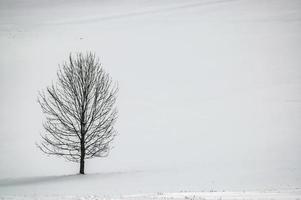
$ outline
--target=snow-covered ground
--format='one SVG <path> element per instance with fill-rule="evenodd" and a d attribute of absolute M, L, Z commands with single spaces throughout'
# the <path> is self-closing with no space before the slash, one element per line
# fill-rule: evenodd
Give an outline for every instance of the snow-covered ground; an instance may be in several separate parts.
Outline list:
<path fill-rule="evenodd" d="M 66 199 L 97 198 L 141 199 L 300 199 L 301 177 L 301 38 L 301 0 L 84 0 L 0 0 L 0 142 L 0 198 L 33 199 L 57 199 L 55 195 Z M 69 53 L 79 51 L 94 51 L 114 80 L 118 81 L 120 88 L 118 100 L 119 117 L 117 127 L 119 133 L 109 158 L 87 161 L 87 176 L 59 176 L 63 174 L 77 174 L 78 165 L 44 155 L 34 146 L 42 130 L 42 113 L 36 101 L 37 93 L 55 80 L 57 65 L 66 59 Z M 135 196 L 125 195 L 142 194 Z"/>
<path fill-rule="evenodd" d="M 264 189 L 251 191 L 237 190 L 239 191 L 215 190 L 204 190 L 204 187 L 196 188 L 189 190 L 188 183 L 186 186 L 179 182 L 175 183 L 171 176 L 168 182 L 163 180 L 167 177 L 164 174 L 156 172 L 125 172 L 100 174 L 78 175 L 61 176 L 8 179 L 0 181 L 0 199 L 24 200 L 31 199 L 51 200 L 54 199 L 75 199 L 89 200 L 106 199 L 144 200 L 153 199 L 164 200 L 171 199 L 218 200 L 222 199 L 227 200 L 297 200 L 301 199 L 301 189 L 296 188 L 292 189 Z"/>
<path fill-rule="evenodd" d="M 141 194 L 129 195 L 111 196 L 97 195 L 83 195 L 85 196 L 71 195 L 62 196 L 60 195 L 47 195 L 49 196 L 41 195 L 31 195 L 15 196 L 13 195 L 0 197 L 1 200 L 28 200 L 32 199 L 47 200 L 151 200 L 149 199 L 156 200 L 300 200 L 300 192 L 294 192 L 288 191 L 281 192 L 276 192 L 190 192 L 168 193 Z"/>

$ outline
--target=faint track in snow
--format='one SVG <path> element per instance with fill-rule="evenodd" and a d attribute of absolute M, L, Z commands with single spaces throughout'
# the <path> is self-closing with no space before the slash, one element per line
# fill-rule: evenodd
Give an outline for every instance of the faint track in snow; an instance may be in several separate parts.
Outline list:
<path fill-rule="evenodd" d="M 190 3 L 179 5 L 170 6 L 162 8 L 153 9 L 140 11 L 128 12 L 129 13 L 116 14 L 107 16 L 89 17 L 91 18 L 73 20 L 61 22 L 53 22 L 45 23 L 48 25 L 56 25 L 77 24 L 81 24 L 99 22 L 97 21 L 115 20 L 140 16 L 156 14 L 162 14 L 162 13 L 178 11 L 184 9 L 186 9 L 198 7 L 207 6 L 219 4 L 233 2 L 238 0 L 215 0 L 217 1 L 212 1 L 198 2 Z"/>

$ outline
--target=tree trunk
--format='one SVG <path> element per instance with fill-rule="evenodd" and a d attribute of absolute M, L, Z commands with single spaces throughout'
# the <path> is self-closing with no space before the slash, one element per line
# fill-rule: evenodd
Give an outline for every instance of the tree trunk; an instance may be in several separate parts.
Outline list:
<path fill-rule="evenodd" d="M 81 117 L 81 127 L 80 134 L 81 132 L 80 146 L 81 150 L 80 161 L 80 174 L 84 174 L 85 160 L 84 162 L 85 158 L 85 113 L 84 104 L 82 104 L 81 109 L 82 110 Z"/>
<path fill-rule="evenodd" d="M 84 172 L 85 164 L 85 160 L 84 162 L 85 158 L 85 144 L 83 139 L 81 142 L 81 150 L 80 165 L 80 174 L 85 174 Z"/>

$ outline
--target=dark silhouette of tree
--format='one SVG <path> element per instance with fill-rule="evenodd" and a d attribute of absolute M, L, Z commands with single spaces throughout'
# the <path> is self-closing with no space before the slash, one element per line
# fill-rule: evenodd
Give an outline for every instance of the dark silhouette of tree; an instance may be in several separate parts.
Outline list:
<path fill-rule="evenodd" d="M 38 102 L 46 116 L 46 120 L 43 125 L 47 133 L 41 135 L 42 141 L 36 145 L 45 153 L 51 155 L 61 156 L 70 161 L 76 162 L 80 162 L 80 174 L 85 174 L 85 159 L 90 159 L 96 157 L 104 157 L 108 155 L 111 143 L 115 136 L 114 124 L 117 116 L 117 111 L 115 107 L 116 96 L 118 88 L 112 81 L 108 73 L 104 71 L 98 59 L 96 59 L 94 54 L 90 53 L 85 54 L 79 53 L 75 56 L 69 55 L 69 61 L 60 66 L 57 73 L 58 79 L 57 83 L 47 87 L 46 91 L 39 93 Z"/>

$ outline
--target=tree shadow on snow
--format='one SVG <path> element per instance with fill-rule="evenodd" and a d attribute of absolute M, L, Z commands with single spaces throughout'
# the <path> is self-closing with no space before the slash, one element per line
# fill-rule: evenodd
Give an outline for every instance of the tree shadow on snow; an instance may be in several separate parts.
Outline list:
<path fill-rule="evenodd" d="M 126 171 L 124 172 L 116 172 L 98 173 L 94 173 L 82 175 L 78 174 L 63 175 L 55 176 L 46 176 L 32 177 L 16 178 L 0 179 L 0 187 L 21 186 L 37 184 L 46 183 L 64 182 L 73 181 L 100 179 L 98 178 L 104 179 L 119 176 L 136 173 L 143 172 L 141 171 Z"/>

